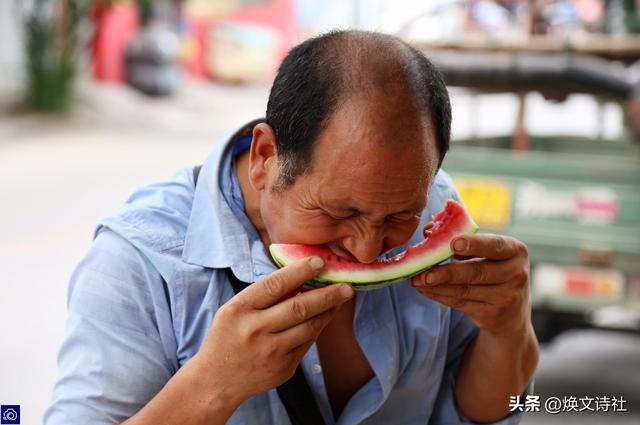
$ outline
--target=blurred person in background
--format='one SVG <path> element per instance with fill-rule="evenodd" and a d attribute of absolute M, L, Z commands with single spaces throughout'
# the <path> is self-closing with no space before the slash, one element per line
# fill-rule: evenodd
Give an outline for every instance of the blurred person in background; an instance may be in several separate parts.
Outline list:
<path fill-rule="evenodd" d="M 531 392 L 532 377 L 538 360 L 538 346 L 530 321 L 528 249 L 516 239 L 488 234 L 466 236 L 452 241 L 452 248 L 462 261 L 436 267 L 405 282 L 374 291 L 355 294 L 348 284 L 305 290 L 301 286 L 324 268 L 321 258 L 308 258 L 277 271 L 265 248 L 272 243 L 323 244 L 344 259 L 370 264 L 381 255 L 419 242 L 431 218 L 450 198 L 459 199 L 448 175 L 439 168 L 449 145 L 451 110 L 443 78 L 420 52 L 395 38 L 377 33 L 342 31 L 310 39 L 293 49 L 283 61 L 271 90 L 265 119 L 253 121 L 215 148 L 198 173 L 188 167 L 168 181 L 141 188 L 120 210 L 97 225 L 93 245 L 70 279 L 66 335 L 59 356 L 59 376 L 44 424 L 241 424 L 288 424 L 288 413 L 275 390 L 302 367 L 324 423 L 403 423 L 420 424 L 519 423 L 522 413 L 509 413 L 509 397 Z M 249 284 L 234 296 L 236 282 Z"/>

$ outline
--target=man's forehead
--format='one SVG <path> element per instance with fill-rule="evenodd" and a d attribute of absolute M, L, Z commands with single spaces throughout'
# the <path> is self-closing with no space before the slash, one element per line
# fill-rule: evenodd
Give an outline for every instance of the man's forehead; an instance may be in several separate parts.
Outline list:
<path fill-rule="evenodd" d="M 319 140 L 314 149 L 312 160 L 313 171 L 328 173 L 329 177 L 350 176 L 359 176 L 369 181 L 378 181 L 382 185 L 387 179 L 402 178 L 410 181 L 423 180 L 429 176 L 433 177 L 438 166 L 439 158 L 435 143 L 430 141 L 427 131 L 417 135 L 414 133 L 395 133 L 359 134 L 335 132 L 328 129 Z"/>
<path fill-rule="evenodd" d="M 396 200 L 392 201 L 388 198 L 381 198 L 378 203 L 363 202 L 355 196 L 343 197 L 345 196 L 327 197 L 326 202 L 326 206 L 339 211 L 354 212 L 365 214 L 371 214 L 378 213 L 382 210 L 386 210 L 385 214 L 408 213 L 416 213 L 421 211 L 426 207 L 427 199 L 427 191 L 423 192 L 416 192 L 412 197 L 400 200 Z"/>
<path fill-rule="evenodd" d="M 396 84 L 389 88 L 383 88 L 375 86 L 371 86 L 366 92 L 348 94 L 342 100 L 340 107 L 341 110 L 354 109 L 361 111 L 365 111 L 368 116 L 372 115 L 377 119 L 389 118 L 393 121 L 399 121 L 405 118 L 415 119 L 420 120 L 424 115 L 425 111 L 418 101 L 419 94 L 411 90 L 411 88 L 404 85 Z"/>
<path fill-rule="evenodd" d="M 325 144 L 332 148 L 339 143 L 350 144 L 352 148 L 368 149 L 370 143 L 378 143 L 384 145 L 389 145 L 396 149 L 421 149 L 423 145 L 430 145 L 437 149 L 436 133 L 429 116 L 418 109 L 409 101 L 399 103 L 391 105 L 387 96 L 377 95 L 368 96 L 352 96 L 339 104 L 318 136 L 316 145 Z"/>
<path fill-rule="evenodd" d="M 391 213 L 420 210 L 426 205 L 427 193 L 435 172 L 435 166 L 432 172 L 423 167 L 412 173 L 405 162 L 391 160 L 379 168 L 372 166 L 349 167 L 349 163 L 332 169 L 328 162 L 321 165 L 311 174 L 306 176 L 312 192 L 320 202 L 331 208 L 350 209 L 365 213 L 373 209 L 377 213 L 383 210 Z"/>

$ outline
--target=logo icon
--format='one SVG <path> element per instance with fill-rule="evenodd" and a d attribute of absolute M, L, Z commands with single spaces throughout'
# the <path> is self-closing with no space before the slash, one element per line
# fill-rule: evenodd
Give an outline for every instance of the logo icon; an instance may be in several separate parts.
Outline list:
<path fill-rule="evenodd" d="M 4 425 L 5 424 L 20 424 L 20 405 L 0 405 L 0 424 Z"/>

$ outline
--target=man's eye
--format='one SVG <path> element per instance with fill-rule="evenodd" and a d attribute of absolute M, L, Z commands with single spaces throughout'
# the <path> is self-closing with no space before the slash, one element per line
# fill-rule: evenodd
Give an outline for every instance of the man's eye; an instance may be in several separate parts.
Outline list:
<path fill-rule="evenodd" d="M 407 222 L 420 219 L 420 214 L 406 213 L 408 214 L 400 214 L 396 215 L 388 216 L 388 220 L 392 222 Z"/>
<path fill-rule="evenodd" d="M 352 215 L 344 215 L 328 214 L 330 217 L 336 220 L 343 220 L 348 219 L 352 217 Z"/>
<path fill-rule="evenodd" d="M 331 212 L 327 212 L 327 215 L 334 219 L 338 220 L 342 220 L 351 218 L 355 216 L 355 212 L 349 212 L 339 213 Z"/>

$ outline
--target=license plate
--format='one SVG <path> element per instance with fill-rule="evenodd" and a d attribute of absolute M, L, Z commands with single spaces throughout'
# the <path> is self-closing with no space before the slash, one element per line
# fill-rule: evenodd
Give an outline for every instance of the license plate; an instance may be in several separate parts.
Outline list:
<path fill-rule="evenodd" d="M 512 191 L 510 186 L 503 181 L 495 179 L 467 178 L 456 178 L 454 182 L 465 206 L 476 222 L 481 228 L 504 229 L 508 227 L 511 221 L 512 211 Z"/>
<path fill-rule="evenodd" d="M 540 264 L 533 269 L 533 294 L 539 298 L 549 298 L 560 297 L 578 299 L 594 299 L 606 301 L 617 301 L 623 299 L 625 279 L 623 273 L 614 269 L 601 269 L 581 267 L 565 267 L 549 264 Z"/>

